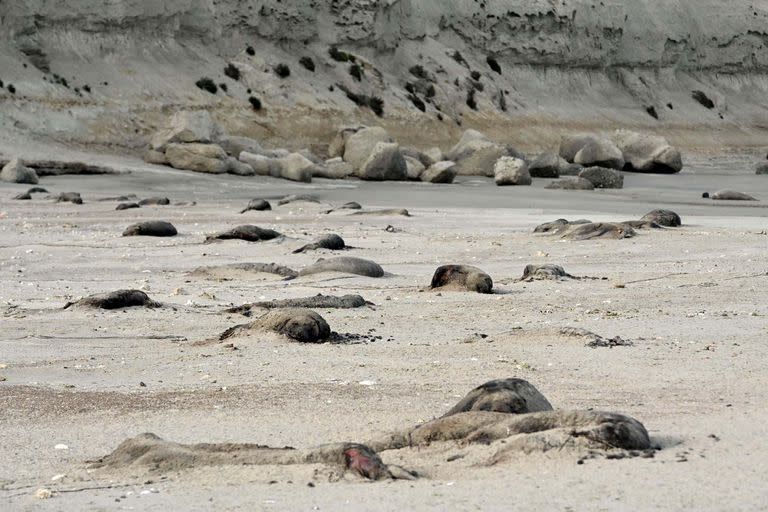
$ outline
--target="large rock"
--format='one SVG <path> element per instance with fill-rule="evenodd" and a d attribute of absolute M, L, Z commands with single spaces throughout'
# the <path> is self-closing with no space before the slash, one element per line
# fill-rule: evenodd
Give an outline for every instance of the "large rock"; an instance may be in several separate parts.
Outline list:
<path fill-rule="evenodd" d="M 500 186 L 513 185 L 530 185 L 532 180 L 527 168 L 527 164 L 524 160 L 517 158 L 504 156 L 497 161 L 494 167 L 495 184 Z"/>
<path fill-rule="evenodd" d="M 14 158 L 4 166 L 0 172 L 0 180 L 11 183 L 36 184 L 39 182 L 38 176 L 35 170 L 25 166 L 23 164 L 18 158 Z"/>
<path fill-rule="evenodd" d="M 419 180 L 422 174 L 425 170 L 425 166 L 418 159 L 408 156 L 404 156 L 406 162 L 407 170 L 407 176 L 409 180 Z"/>
<path fill-rule="evenodd" d="M 361 179 L 368 180 L 403 180 L 407 179 L 407 166 L 404 158 L 400 152 L 400 148 L 397 143 L 379 142 L 374 147 L 369 157 L 358 170 L 357 174 Z"/>
<path fill-rule="evenodd" d="M 329 158 L 343 157 L 347 141 L 350 136 L 367 127 L 363 125 L 353 125 L 351 126 L 343 126 L 338 129 L 333 139 L 329 145 L 327 151 Z"/>
<path fill-rule="evenodd" d="M 239 156 L 240 161 L 251 166 L 257 175 L 279 177 L 281 176 L 282 165 L 278 159 L 243 151 Z"/>
<path fill-rule="evenodd" d="M 559 172 L 561 176 L 577 176 L 582 171 L 584 167 L 582 165 L 574 163 L 565 163 L 568 164 L 561 168 Z"/>
<path fill-rule="evenodd" d="M 253 154 L 262 155 L 264 150 L 260 143 L 253 139 L 247 137 L 223 135 L 219 137 L 216 141 L 228 155 L 238 158 L 243 151 Z"/>
<path fill-rule="evenodd" d="M 228 166 L 226 159 L 227 155 L 221 147 L 215 144 L 186 143 L 184 144 L 168 144 L 165 153 L 169 163 L 174 168 L 214 174 L 221 174 L 227 172 Z"/>
<path fill-rule="evenodd" d="M 562 136 L 559 148 L 559 156 L 568 162 L 573 163 L 578 152 L 589 143 L 600 139 L 594 134 L 588 134 L 582 133 L 580 134 L 572 134 Z"/>
<path fill-rule="evenodd" d="M 475 151 L 478 146 L 477 142 L 481 142 L 489 144 L 495 144 L 479 131 L 472 129 L 467 129 L 462 135 L 459 141 L 449 151 L 445 153 L 445 158 L 452 161 L 459 161 Z"/>
<path fill-rule="evenodd" d="M 432 147 L 424 151 L 423 154 L 428 158 L 434 162 L 446 161 L 446 159 L 443 152 L 440 148 L 436 147 Z"/>
<path fill-rule="evenodd" d="M 614 141 L 622 152 L 625 163 L 625 170 L 638 172 L 670 174 L 680 172 L 683 166 L 681 152 L 670 145 L 663 137 L 638 133 L 625 130 L 618 130 L 614 136 Z"/>
<path fill-rule="evenodd" d="M 602 138 L 590 141 L 577 152 L 574 158 L 574 162 L 587 167 L 597 166 L 610 168 L 619 170 L 623 169 L 625 162 L 621 150 L 610 140 Z"/>
<path fill-rule="evenodd" d="M 462 175 L 481 176 L 490 177 L 494 176 L 494 167 L 497 161 L 503 157 L 510 156 L 508 149 L 504 146 L 492 142 L 480 141 L 472 141 L 465 146 L 462 158 L 456 162 L 456 169 L 457 174 Z"/>
<path fill-rule="evenodd" d="M 540 155 L 529 164 L 528 169 L 531 177 L 546 178 L 559 178 L 561 170 L 569 165 L 568 162 L 556 154 L 552 153 L 544 153 Z"/>
<path fill-rule="evenodd" d="M 622 173 L 613 169 L 595 166 L 583 169 L 578 176 L 591 182 L 595 188 L 607 188 L 618 189 L 623 188 L 623 184 L 624 178 Z"/>
<path fill-rule="evenodd" d="M 151 148 L 160 151 L 165 149 L 168 144 L 175 143 L 197 143 L 195 142 L 207 143 L 215 140 L 220 135 L 220 129 L 212 119 L 207 111 L 203 110 L 197 111 L 185 111 L 177 112 L 172 118 L 168 127 L 154 135 L 151 141 Z"/>
<path fill-rule="evenodd" d="M 231 174 L 243 176 L 252 176 L 256 174 L 254 169 L 248 164 L 242 162 L 235 158 L 230 156 L 226 158 L 227 172 Z"/>
<path fill-rule="evenodd" d="M 424 152 L 421 151 L 413 147 L 401 147 L 401 153 L 404 155 L 402 156 L 412 158 L 418 161 L 426 168 L 427 168 L 436 162 Z"/>
<path fill-rule="evenodd" d="M 452 183 L 456 176 L 455 163 L 451 161 L 441 161 L 432 165 L 426 170 L 422 174 L 420 178 L 422 182 L 439 183 Z"/>
<path fill-rule="evenodd" d="M 363 165 L 368 160 L 377 144 L 384 142 L 391 142 L 392 140 L 386 130 L 380 127 L 372 127 L 362 129 L 350 135 L 346 141 L 343 159 L 352 165 L 359 170 Z"/>
<path fill-rule="evenodd" d="M 337 157 L 326 160 L 323 165 L 317 166 L 313 171 L 313 177 L 318 177 L 330 179 L 344 179 L 354 174 L 355 170 L 353 166 L 345 161 L 340 157 Z"/>
<path fill-rule="evenodd" d="M 317 169 L 317 165 L 299 153 L 292 153 L 285 157 L 280 159 L 281 171 L 280 176 L 285 179 L 301 182 L 311 182 L 313 173 Z"/>
<path fill-rule="evenodd" d="M 152 164 L 159 165 L 168 165 L 168 161 L 165 153 L 157 150 L 149 149 L 145 153 L 143 158 L 145 162 Z"/>

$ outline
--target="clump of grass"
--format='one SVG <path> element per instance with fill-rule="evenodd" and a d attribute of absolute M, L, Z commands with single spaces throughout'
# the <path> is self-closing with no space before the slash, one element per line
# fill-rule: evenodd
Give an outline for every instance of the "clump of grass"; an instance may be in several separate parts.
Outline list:
<path fill-rule="evenodd" d="M 252 46 L 248 46 L 246 49 L 246 53 L 250 56 L 254 56 L 255 54 L 255 50 Z"/>
<path fill-rule="evenodd" d="M 646 112 L 652 117 L 658 120 L 659 118 L 658 114 L 654 106 L 650 106 L 646 108 Z"/>
<path fill-rule="evenodd" d="M 228 90 L 227 84 L 225 83 L 220 83 L 219 86 L 220 89 L 226 93 Z"/>
<path fill-rule="evenodd" d="M 465 66 L 469 66 L 468 65 L 466 61 L 462 55 L 457 49 L 451 56 L 455 61 Z"/>
<path fill-rule="evenodd" d="M 218 89 L 216 85 L 213 80 L 207 77 L 203 77 L 196 81 L 195 85 L 202 90 L 204 90 L 212 94 L 216 94 Z"/>
<path fill-rule="evenodd" d="M 473 80 L 478 81 L 480 80 L 481 76 L 480 72 L 479 72 L 475 70 L 471 71 L 470 75 Z"/>
<path fill-rule="evenodd" d="M 224 75 L 236 81 L 240 80 L 241 74 L 240 69 L 232 63 L 228 63 L 224 70 Z"/>
<path fill-rule="evenodd" d="M 308 56 L 303 56 L 299 61 L 300 64 L 306 69 L 312 72 L 316 71 L 315 70 L 315 64 L 312 58 Z"/>
<path fill-rule="evenodd" d="M 478 110 L 475 95 L 475 88 L 474 90 L 473 88 L 469 90 L 467 94 L 466 101 L 467 106 L 476 111 Z"/>
<path fill-rule="evenodd" d="M 248 100 L 254 110 L 257 111 L 261 110 L 262 106 L 261 100 L 258 98 L 251 96 L 248 99 Z"/>
<path fill-rule="evenodd" d="M 290 70 L 289 66 L 283 63 L 280 63 L 275 66 L 274 66 L 273 70 L 280 78 L 284 79 L 290 76 Z"/>
<path fill-rule="evenodd" d="M 359 82 L 362 81 L 363 73 L 363 69 L 359 64 L 355 63 L 354 63 L 350 65 L 349 70 L 349 74 Z"/>
<path fill-rule="evenodd" d="M 82 90 L 88 93 L 91 93 L 91 87 L 87 84 L 82 87 Z"/>
<path fill-rule="evenodd" d="M 703 92 L 698 90 L 692 91 L 692 98 L 703 106 L 708 109 L 713 109 L 715 106 L 714 102 Z"/>
<path fill-rule="evenodd" d="M 379 97 L 355 93 L 341 84 L 336 85 L 345 93 L 348 99 L 349 99 L 359 106 L 369 108 L 379 117 L 383 117 L 384 109 L 384 101 Z"/>
<path fill-rule="evenodd" d="M 501 66 L 500 65 L 496 59 L 488 55 L 487 59 L 487 63 L 491 69 L 495 72 L 500 75 L 502 74 Z"/>
<path fill-rule="evenodd" d="M 354 56 L 346 52 L 339 50 L 337 47 L 333 46 L 329 48 L 329 54 L 332 59 L 338 62 L 355 62 L 356 60 Z"/>
<path fill-rule="evenodd" d="M 425 80 L 433 83 L 434 79 L 430 73 L 421 65 L 415 65 L 409 68 L 409 72 L 416 77 L 422 80 Z"/>
<path fill-rule="evenodd" d="M 14 85 L 12 84 L 8 84 L 7 89 L 11 94 L 15 94 L 16 93 L 16 89 Z"/>
<path fill-rule="evenodd" d="M 415 107 L 424 112 L 426 111 L 426 106 L 424 102 L 419 97 L 414 94 L 409 94 L 408 97 Z"/>

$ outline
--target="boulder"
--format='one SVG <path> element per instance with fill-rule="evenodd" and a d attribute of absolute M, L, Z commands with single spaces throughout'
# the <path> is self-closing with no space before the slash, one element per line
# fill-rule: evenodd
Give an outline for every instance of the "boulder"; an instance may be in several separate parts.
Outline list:
<path fill-rule="evenodd" d="M 768 162 L 762 162 L 756 166 L 756 173 L 754 174 L 761 175 L 768 175 Z"/>
<path fill-rule="evenodd" d="M 407 176 L 409 180 L 419 180 L 422 174 L 425 170 L 425 166 L 417 159 L 409 156 L 404 156 L 406 162 L 407 170 Z"/>
<path fill-rule="evenodd" d="M 401 147 L 401 152 L 404 157 L 409 157 L 419 161 L 424 168 L 427 168 L 436 162 L 425 153 L 413 147 Z"/>
<path fill-rule="evenodd" d="M 403 180 L 407 179 L 407 165 L 405 160 L 400 151 L 399 145 L 395 143 L 379 142 L 374 147 L 369 157 L 362 165 L 357 172 L 358 177 L 365 180 Z M 359 132 L 349 139 L 359 135 Z"/>
<path fill-rule="evenodd" d="M 474 141 L 467 144 L 462 158 L 456 162 L 456 170 L 457 174 L 462 175 L 483 176 L 490 177 L 494 176 L 494 166 L 499 159 L 506 156 L 510 156 L 506 147 L 495 143 L 482 141 Z"/>
<path fill-rule="evenodd" d="M 614 140 L 621 151 L 625 162 L 625 170 L 638 172 L 670 174 L 680 172 L 683 166 L 681 152 L 670 145 L 663 137 L 638 133 L 625 130 L 618 130 L 614 136 Z"/>
<path fill-rule="evenodd" d="M 568 162 L 573 163 L 578 152 L 589 143 L 596 141 L 600 138 L 593 134 L 573 134 L 562 136 L 559 149 L 559 156 Z"/>
<path fill-rule="evenodd" d="M 226 158 L 227 172 L 231 174 L 243 176 L 252 176 L 256 174 L 255 170 L 248 164 L 241 162 L 237 159 L 231 156 Z"/>
<path fill-rule="evenodd" d="M 228 167 L 226 161 L 227 155 L 221 147 L 215 144 L 188 143 L 180 144 L 168 144 L 166 148 L 166 156 L 170 165 L 175 168 L 180 169 L 206 173 L 219 174 L 227 172 Z"/>
<path fill-rule="evenodd" d="M 422 174 L 420 178 L 422 182 L 439 183 L 452 183 L 456 176 L 455 163 L 451 161 L 441 161 L 432 165 L 426 170 Z"/>
<path fill-rule="evenodd" d="M 574 176 L 570 176 L 554 181 L 545 186 L 546 189 L 577 190 L 592 190 L 595 188 L 592 182 L 585 178 Z"/>
<path fill-rule="evenodd" d="M 371 127 L 369 128 L 364 128 L 350 135 L 346 141 L 343 159 L 357 169 L 360 169 L 363 165 L 368 160 L 377 144 L 384 142 L 388 143 L 392 141 L 386 130 L 380 127 Z"/>
<path fill-rule="evenodd" d="M 157 150 L 149 149 L 144 155 L 143 160 L 147 163 L 158 165 L 168 165 L 168 161 L 165 153 Z"/>
<path fill-rule="evenodd" d="M 282 167 L 280 161 L 277 159 L 244 151 L 239 154 L 239 161 L 251 166 L 256 175 L 280 177 Z"/>
<path fill-rule="evenodd" d="M 551 152 L 549 153 L 544 153 L 540 155 L 530 163 L 528 167 L 531 177 L 548 178 L 558 178 L 560 175 L 560 170 L 568 166 L 568 162 L 556 154 Z"/>
<path fill-rule="evenodd" d="M 583 169 L 579 174 L 579 177 L 586 179 L 592 183 L 595 188 L 612 188 L 616 189 L 623 188 L 623 181 L 624 179 L 622 173 L 613 169 L 595 166 Z"/>
<path fill-rule="evenodd" d="M 610 168 L 619 170 L 623 169 L 625 162 L 621 151 L 612 141 L 602 138 L 590 141 L 580 149 L 574 158 L 574 162 L 587 167 L 597 166 Z"/>
<path fill-rule="evenodd" d="M 533 182 L 528 171 L 526 162 L 518 158 L 505 156 L 498 159 L 494 167 L 495 184 L 500 186 L 513 185 L 529 185 Z"/>
<path fill-rule="evenodd" d="M 203 110 L 197 111 L 185 111 L 177 112 L 172 118 L 168 127 L 154 135 L 151 141 L 151 149 L 162 151 L 168 144 L 175 143 L 197 143 L 195 142 L 207 143 L 215 140 L 220 133 L 220 129 L 212 119 L 207 111 Z"/>
<path fill-rule="evenodd" d="M 316 168 L 313 172 L 313 177 L 320 177 L 330 179 L 344 179 L 354 174 L 355 170 L 353 166 L 345 161 L 340 157 L 336 157 L 325 161 L 325 163 L 321 166 L 316 166 Z"/>
<path fill-rule="evenodd" d="M 292 153 L 285 157 L 278 159 L 281 167 L 280 177 L 293 181 L 304 182 L 311 182 L 312 176 L 317 167 L 314 163 L 299 153 Z"/>
<path fill-rule="evenodd" d="M 350 136 L 367 127 L 363 125 L 354 125 L 352 126 L 344 126 L 339 128 L 329 146 L 327 151 L 329 158 L 343 157 L 347 141 Z"/>
<path fill-rule="evenodd" d="M 477 142 L 481 142 L 489 144 L 495 144 L 479 131 L 472 129 L 467 129 L 462 135 L 459 141 L 444 155 L 448 160 L 459 161 L 475 151 L 478 146 Z"/>
<path fill-rule="evenodd" d="M 322 165 L 324 161 L 320 158 L 309 149 L 305 148 L 296 152 L 308 160 L 317 165 Z"/>
<path fill-rule="evenodd" d="M 578 176 L 578 175 L 584 167 L 582 165 L 574 163 L 565 163 L 568 164 L 561 168 L 559 172 L 561 176 Z"/>
<path fill-rule="evenodd" d="M 425 156 L 434 162 L 438 162 L 447 160 L 444 155 L 441 149 L 437 147 L 426 149 L 423 153 Z"/>
<path fill-rule="evenodd" d="M 23 164 L 18 158 L 14 158 L 5 165 L 0 172 L 0 180 L 12 183 L 35 184 L 39 182 L 38 176 L 35 170 L 25 166 Z"/>
<path fill-rule="evenodd" d="M 217 138 L 216 141 L 228 155 L 238 158 L 243 151 L 254 154 L 263 154 L 264 150 L 258 141 L 247 137 L 233 136 L 224 135 Z"/>

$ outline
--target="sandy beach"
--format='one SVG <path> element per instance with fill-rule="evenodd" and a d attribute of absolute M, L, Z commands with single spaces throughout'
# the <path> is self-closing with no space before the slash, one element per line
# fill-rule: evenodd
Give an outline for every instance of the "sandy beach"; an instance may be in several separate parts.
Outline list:
<path fill-rule="evenodd" d="M 210 176 L 146 165 L 137 160 L 98 157 L 130 173 L 116 176 L 60 176 L 40 180 L 49 192 L 79 191 L 85 204 L 55 203 L 39 194 L 30 201 L 11 201 L 24 185 L 0 185 L 0 257 L 2 329 L 0 344 L 0 425 L 3 435 L 0 469 L 0 507 L 9 510 L 626 510 L 763 510 L 768 499 L 763 390 L 766 385 L 766 228 L 768 180 L 740 170 L 754 156 L 737 153 L 726 157 L 689 156 L 685 171 L 671 176 L 626 174 L 624 190 L 548 191 L 542 178 L 531 187 L 496 187 L 490 178 L 460 177 L 454 185 L 316 180 L 310 185 L 264 177 Z M 226 465 L 156 473 L 147 468 L 89 469 L 88 463 L 113 451 L 123 439 L 147 432 L 181 443 L 231 442 L 300 447 L 367 438 L 437 418 L 474 387 L 491 379 L 521 377 L 537 387 L 557 409 L 604 410 L 627 414 L 645 424 L 656 450 L 652 457 L 586 458 L 570 449 L 515 454 L 501 464 L 486 463 L 499 444 L 444 443 L 383 453 L 384 461 L 418 472 L 418 480 L 368 482 L 325 465 Z M 249 320 L 225 309 L 254 301 L 357 292 L 374 305 L 362 308 L 318 310 L 335 332 L 356 334 L 349 343 L 300 344 L 272 334 L 235 338 L 231 347 L 210 340 L 229 327 Z M 294 255 L 291 250 L 324 233 L 339 233 L 351 248 L 343 254 L 377 261 L 387 273 L 381 279 L 326 272 L 285 281 L 274 275 L 234 273 L 223 280 L 193 274 L 194 269 L 243 262 L 277 263 L 299 269 L 334 253 L 324 250 Z M 536 225 L 559 218 L 619 221 L 634 219 L 659 206 L 677 211 L 684 221 L 681 228 L 640 230 L 630 239 L 575 241 L 531 233 Z M 427 290 L 434 268 L 451 263 L 476 265 L 494 278 L 494 294 Z M 110 310 L 62 309 L 69 300 L 121 288 L 141 289 L 164 307 Z M 205 236 L 244 223 L 278 230 L 285 237 L 255 244 L 234 239 L 204 245 Z M 121 237 L 124 227 L 141 220 L 168 220 L 180 233 L 173 238 Z M 98 199 L 125 194 L 165 197 L 188 204 L 115 211 L 115 202 Z M 554 263 L 581 279 L 518 282 L 528 263 Z M 239 212 L 251 198 L 313 193 L 321 203 L 293 202 L 265 211 Z M 407 208 L 411 216 L 359 216 L 325 210 L 353 200 L 368 208 Z M 631 341 L 631 346 L 587 348 L 584 339 L 560 333 L 565 326 Z M 756 202 L 714 202 L 700 196 L 725 184 L 764 200 Z M 51 499 L 37 499 L 38 488 L 52 491 Z"/>

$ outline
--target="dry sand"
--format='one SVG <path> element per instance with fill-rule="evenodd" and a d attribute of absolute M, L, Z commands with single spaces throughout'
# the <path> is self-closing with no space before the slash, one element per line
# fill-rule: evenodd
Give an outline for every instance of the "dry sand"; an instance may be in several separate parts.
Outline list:
<path fill-rule="evenodd" d="M 672 176 L 627 175 L 624 190 L 584 192 L 543 190 L 547 180 L 535 180 L 534 187 L 495 187 L 489 179 L 465 178 L 453 185 L 316 181 L 307 186 L 266 178 L 214 177 L 147 166 L 136 161 L 99 158 L 134 172 L 120 176 L 44 178 L 40 184 L 52 192 L 81 191 L 85 205 L 55 204 L 38 194 L 31 202 L 9 200 L 26 186 L 0 184 L 0 385 L 0 510 L 614 510 L 764 510 L 768 505 L 765 391 L 768 380 L 766 263 L 768 178 L 753 175 L 748 154 L 717 159 L 691 158 L 684 173 Z M 87 471 L 85 462 L 109 453 L 124 439 L 147 431 L 183 443 L 232 441 L 305 447 L 327 442 L 362 440 L 440 416 L 468 391 L 487 380 L 508 377 L 527 378 L 558 408 L 610 410 L 631 415 L 645 424 L 659 450 L 654 458 L 578 460 L 569 450 L 527 455 L 490 467 L 484 465 L 488 447 L 453 444 L 426 450 L 406 449 L 382 455 L 386 462 L 402 464 L 424 475 L 420 480 L 370 483 L 323 466 L 224 466 L 157 475 L 133 469 L 122 472 Z M 194 345 L 248 319 L 222 310 L 247 302 L 319 294 L 359 293 L 376 305 L 369 308 L 319 311 L 337 332 L 380 335 L 382 339 L 367 343 L 304 345 L 269 336 L 236 339 L 234 351 L 220 344 Z M 355 248 L 343 254 L 377 260 L 389 275 L 379 279 L 323 273 L 287 281 L 263 275 L 218 282 L 188 275 L 195 267 L 240 262 L 276 262 L 298 269 L 331 252 L 290 253 L 315 235 L 336 232 Z M 684 218 L 682 229 L 643 230 L 633 239 L 572 242 L 530 233 L 535 225 L 561 217 L 600 220 L 634 220 L 655 207 L 672 208 Z M 461 263 L 476 265 L 494 277 L 495 295 L 422 291 L 438 264 Z M 61 309 L 71 299 L 120 288 L 139 288 L 170 307 L 108 311 Z M 279 230 L 287 239 L 256 243 L 237 241 L 203 244 L 204 235 L 248 223 Z M 198 201 L 195 206 L 154 206 L 122 211 L 97 198 L 130 193 L 167 196 L 173 201 Z M 527 263 L 559 263 L 571 274 L 607 278 L 595 280 L 516 282 Z M 292 203 L 264 212 L 238 213 L 250 198 L 314 192 L 324 204 Z M 408 207 L 413 217 L 323 215 L 328 206 L 354 200 L 366 207 Z M 134 221 L 171 220 L 181 233 L 175 238 L 120 237 L 122 230 Z M 566 325 L 634 341 L 630 347 L 588 348 L 581 339 L 558 334 Z M 728 187 L 755 195 L 761 202 L 717 203 L 700 198 L 702 192 Z M 34 497 L 39 487 L 54 491 L 50 500 Z"/>

